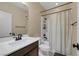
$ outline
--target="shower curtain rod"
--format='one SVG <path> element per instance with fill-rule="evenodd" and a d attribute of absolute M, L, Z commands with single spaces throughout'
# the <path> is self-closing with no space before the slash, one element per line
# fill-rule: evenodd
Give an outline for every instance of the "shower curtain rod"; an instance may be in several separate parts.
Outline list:
<path fill-rule="evenodd" d="M 55 12 L 42 15 L 40 16 L 44 16 L 53 14 L 65 11 L 70 10 L 73 8 L 68 8 L 70 9 L 67 9 L 60 11 Z"/>
<path fill-rule="evenodd" d="M 55 7 L 42 11 L 40 13 L 48 11 L 59 7 L 70 4 L 73 2 L 69 2 L 67 3 L 66 3 L 62 5 Z"/>

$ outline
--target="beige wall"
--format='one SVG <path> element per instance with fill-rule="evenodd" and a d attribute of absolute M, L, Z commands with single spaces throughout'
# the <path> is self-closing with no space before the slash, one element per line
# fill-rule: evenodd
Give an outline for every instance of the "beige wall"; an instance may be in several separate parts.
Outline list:
<path fill-rule="evenodd" d="M 4 3 L 0 2 L 0 11 L 2 11 L 7 12 L 12 14 L 12 31 L 16 33 L 27 33 L 27 29 L 26 31 L 27 28 L 16 28 L 16 26 L 25 26 L 26 27 L 27 20 L 25 16 L 27 15 L 27 12 L 24 11 L 16 7 L 16 6 L 9 3 Z"/>
<path fill-rule="evenodd" d="M 28 27 L 28 32 L 29 36 L 33 36 L 36 37 L 40 36 L 41 32 L 41 18 L 40 11 L 44 10 L 40 4 L 39 3 L 31 2 L 32 3 L 27 3 L 29 10 L 29 14 Z"/>

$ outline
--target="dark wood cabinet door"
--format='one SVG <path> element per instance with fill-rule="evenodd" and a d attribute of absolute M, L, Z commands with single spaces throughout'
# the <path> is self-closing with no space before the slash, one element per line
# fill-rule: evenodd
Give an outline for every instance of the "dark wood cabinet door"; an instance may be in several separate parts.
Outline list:
<path fill-rule="evenodd" d="M 25 55 L 26 56 L 38 56 L 38 48 L 33 49 L 32 51 Z"/>

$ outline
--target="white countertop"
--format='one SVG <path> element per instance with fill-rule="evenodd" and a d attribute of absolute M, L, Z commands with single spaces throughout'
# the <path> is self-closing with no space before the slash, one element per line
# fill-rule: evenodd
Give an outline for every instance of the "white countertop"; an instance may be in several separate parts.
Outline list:
<path fill-rule="evenodd" d="M 27 46 L 37 41 L 40 40 L 40 37 L 38 37 L 36 38 L 36 37 L 23 37 L 22 40 L 15 41 L 15 39 L 12 40 L 12 37 L 9 37 L 8 39 L 10 38 L 11 40 L 10 40 L 9 41 L 7 40 L 7 41 L 5 41 L 4 42 L 2 41 L 2 42 L 0 42 L 0 56 L 8 55 L 24 47 Z M 2 39 L 6 39 L 6 38 L 2 38 Z M 0 38 L 1 39 L 1 38 Z"/>

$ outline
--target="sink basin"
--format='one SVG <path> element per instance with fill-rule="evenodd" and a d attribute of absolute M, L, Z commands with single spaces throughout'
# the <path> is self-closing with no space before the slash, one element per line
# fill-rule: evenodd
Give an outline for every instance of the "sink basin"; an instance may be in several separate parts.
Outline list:
<path fill-rule="evenodd" d="M 26 38 L 21 38 L 23 39 L 19 40 L 9 43 L 10 46 L 14 47 L 21 46 L 27 44 L 30 40 Z"/>
<path fill-rule="evenodd" d="M 20 40 L 8 43 L 8 45 L 14 48 L 18 48 L 24 46 L 31 44 L 34 40 L 35 42 L 34 38 L 28 37 L 22 37 L 22 39 Z"/>
<path fill-rule="evenodd" d="M 18 46 L 23 44 L 27 41 L 25 40 L 20 40 L 13 42 L 9 43 L 9 45 L 14 46 Z"/>

